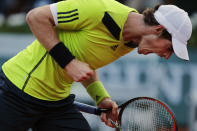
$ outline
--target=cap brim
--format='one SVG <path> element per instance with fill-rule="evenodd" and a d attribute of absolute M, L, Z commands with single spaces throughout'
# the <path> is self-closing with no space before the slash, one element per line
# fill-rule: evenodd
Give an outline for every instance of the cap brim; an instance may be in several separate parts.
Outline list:
<path fill-rule="evenodd" d="M 187 48 L 186 44 L 185 44 L 182 42 L 181 42 L 178 40 L 174 38 L 172 38 L 172 42 L 173 48 L 174 51 L 176 56 L 180 58 L 185 60 L 189 60 L 189 57 Z"/>

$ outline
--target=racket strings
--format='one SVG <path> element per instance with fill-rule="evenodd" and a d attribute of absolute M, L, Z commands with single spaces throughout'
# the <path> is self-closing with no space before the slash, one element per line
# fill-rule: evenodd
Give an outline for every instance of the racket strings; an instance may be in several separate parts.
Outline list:
<path fill-rule="evenodd" d="M 121 131 L 174 131 L 173 119 L 172 117 L 166 108 L 162 105 L 154 101 L 144 99 L 146 100 L 138 100 L 133 102 L 126 106 L 126 107 L 124 110 L 121 119 L 122 117 L 121 124 Z"/>

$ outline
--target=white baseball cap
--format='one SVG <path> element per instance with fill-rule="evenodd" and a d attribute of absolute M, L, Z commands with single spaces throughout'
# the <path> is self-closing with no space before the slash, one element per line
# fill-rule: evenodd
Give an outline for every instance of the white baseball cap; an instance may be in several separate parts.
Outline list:
<path fill-rule="evenodd" d="M 161 26 L 162 24 L 171 35 L 172 37 L 172 43 L 173 49 L 177 57 L 178 57 L 185 60 L 189 60 L 189 57 L 187 47 L 187 42 L 190 38 L 192 33 L 192 26 L 188 13 L 174 5 L 162 5 L 157 9 L 159 10 L 155 11 L 154 16 L 157 21 Z"/>

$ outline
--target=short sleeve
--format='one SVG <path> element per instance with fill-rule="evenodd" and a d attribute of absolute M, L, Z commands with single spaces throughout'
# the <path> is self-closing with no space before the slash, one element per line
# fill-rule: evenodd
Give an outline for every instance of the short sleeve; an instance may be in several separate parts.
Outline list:
<path fill-rule="evenodd" d="M 51 12 L 55 22 L 55 25 L 58 26 L 57 13 L 57 3 L 53 3 L 55 4 L 51 4 L 50 7 Z"/>
<path fill-rule="evenodd" d="M 89 26 L 93 23 L 94 25 L 94 17 L 97 15 L 93 6 L 97 7 L 98 6 L 93 3 L 94 2 L 90 3 L 89 4 L 87 0 L 67 0 L 65 1 L 61 1 L 55 4 L 51 4 L 50 7 L 52 14 L 54 18 L 55 23 L 57 27 L 58 28 L 68 30 L 79 30 L 85 27 Z"/>

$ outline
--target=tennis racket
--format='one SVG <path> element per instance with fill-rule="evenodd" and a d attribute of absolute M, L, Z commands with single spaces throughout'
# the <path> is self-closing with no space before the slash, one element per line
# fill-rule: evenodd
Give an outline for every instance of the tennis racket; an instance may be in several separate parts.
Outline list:
<path fill-rule="evenodd" d="M 117 131 L 178 131 L 178 128 L 176 123 L 175 116 L 171 109 L 163 102 L 159 100 L 153 98 L 147 97 L 138 97 L 129 100 L 123 104 L 122 103 L 119 107 L 118 105 L 119 111 L 118 121 L 117 123 L 112 121 L 112 124 L 115 125 Z M 81 103 L 75 101 L 74 103 L 75 105 L 80 111 L 88 113 L 97 115 L 101 115 L 102 112 L 106 112 L 110 110 L 111 109 L 101 109 L 96 107 Z"/>

